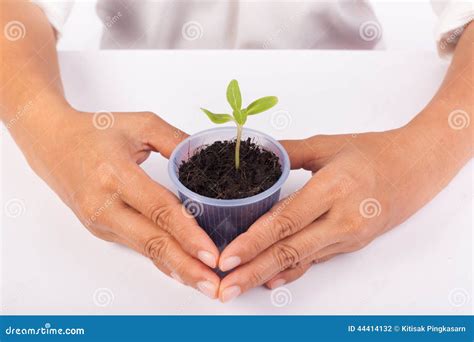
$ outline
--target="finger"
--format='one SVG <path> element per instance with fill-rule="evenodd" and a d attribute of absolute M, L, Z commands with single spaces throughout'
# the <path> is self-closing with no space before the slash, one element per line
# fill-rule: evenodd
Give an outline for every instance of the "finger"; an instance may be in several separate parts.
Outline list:
<path fill-rule="evenodd" d="M 313 147 L 309 144 L 308 139 L 303 139 L 299 140 L 281 140 L 280 142 L 288 153 L 290 159 L 291 169 L 300 169 L 302 168 L 309 169 L 308 164 L 318 155 L 316 155 Z"/>
<path fill-rule="evenodd" d="M 306 139 L 296 140 L 284 140 L 280 142 L 288 152 L 292 169 L 299 169 L 301 168 L 312 171 L 316 171 L 325 165 L 328 159 L 336 154 L 341 148 L 347 144 L 347 141 L 343 135 L 339 136 L 331 135 L 318 135 Z"/>
<path fill-rule="evenodd" d="M 163 273 L 172 278 L 178 282 L 184 285 L 187 285 L 183 279 L 175 272 L 165 265 L 155 261 L 156 260 L 152 260 L 153 264 Z"/>
<path fill-rule="evenodd" d="M 327 255 L 323 257 L 312 260 L 312 264 L 319 264 L 328 261 L 333 258 L 343 253 L 335 253 L 333 254 Z"/>
<path fill-rule="evenodd" d="M 197 223 L 193 216 L 187 212 L 175 195 L 159 184 L 155 182 L 137 165 L 131 163 L 124 172 L 125 174 L 123 178 L 125 182 L 121 196 L 125 202 L 147 217 L 159 227 L 173 236 L 180 244 L 184 250 L 192 256 L 199 259 L 211 268 L 216 268 L 219 254 L 219 251 L 211 239 Z"/>
<path fill-rule="evenodd" d="M 115 229 L 117 233 L 126 241 L 127 245 L 151 259 L 153 263 L 166 273 L 178 279 L 184 283 L 201 291 L 202 293 L 211 298 L 216 298 L 218 288 L 220 280 L 218 276 L 209 268 L 201 262 L 187 254 L 170 234 L 160 229 L 147 218 L 129 207 L 125 207 L 114 212 Z"/>
<path fill-rule="evenodd" d="M 101 239 L 106 241 L 113 242 L 125 246 L 133 248 L 128 241 L 121 236 L 114 233 L 116 225 L 117 225 L 114 217 L 117 210 L 121 210 L 127 206 L 123 201 L 118 203 L 112 203 L 110 207 L 111 212 L 105 215 L 101 222 L 97 222 L 93 227 L 88 227 L 92 234 Z M 171 271 L 166 265 L 162 264 L 155 263 L 155 266 L 163 273 L 169 276 L 182 283 L 184 283 L 181 278 Z"/>
<path fill-rule="evenodd" d="M 223 271 L 227 271 L 247 262 L 255 257 L 270 246 L 281 240 L 298 232 L 330 209 L 333 199 L 331 192 L 332 184 L 334 180 L 327 176 L 322 171 L 312 177 L 308 183 L 300 190 L 278 203 L 271 211 L 264 215 L 251 226 L 248 231 L 242 234 L 229 244 L 222 253 L 219 262 L 219 268 Z"/>
<path fill-rule="evenodd" d="M 319 250 L 334 243 L 338 242 L 339 234 L 335 234 L 336 230 L 334 229 L 332 224 L 328 224 L 327 220 L 318 220 L 299 233 L 285 239 L 279 242 L 266 250 L 251 261 L 239 267 L 224 278 L 221 282 L 219 293 L 219 298 L 224 302 L 228 301 L 254 287 L 260 286 L 272 278 L 279 273 L 289 268 L 297 266 L 300 261 L 315 253 Z"/>
<path fill-rule="evenodd" d="M 188 134 L 171 125 L 154 113 L 148 112 L 143 112 L 142 115 L 146 118 L 139 123 L 143 129 L 141 130 L 142 134 L 142 139 L 145 144 L 151 147 L 167 158 L 171 155 L 172 152 L 179 143 L 189 136 Z"/>
<path fill-rule="evenodd" d="M 324 248 L 320 251 L 300 261 L 296 267 L 287 269 L 281 272 L 275 276 L 265 284 L 268 288 L 273 289 L 296 280 L 302 276 L 312 265 L 324 262 L 341 253 L 327 254 L 341 247 L 336 247 L 337 243 L 332 245 Z"/>
<path fill-rule="evenodd" d="M 326 247 L 312 254 L 308 257 L 301 260 L 302 265 L 303 264 L 318 264 L 326 261 L 329 260 L 329 256 L 333 257 L 334 256 L 340 254 L 345 253 L 346 251 L 344 244 L 339 242 Z"/>
<path fill-rule="evenodd" d="M 302 264 L 302 263 L 294 268 L 288 269 L 278 274 L 269 281 L 264 284 L 270 289 L 274 289 L 296 280 L 302 276 L 312 265 L 311 263 L 307 264 Z"/>

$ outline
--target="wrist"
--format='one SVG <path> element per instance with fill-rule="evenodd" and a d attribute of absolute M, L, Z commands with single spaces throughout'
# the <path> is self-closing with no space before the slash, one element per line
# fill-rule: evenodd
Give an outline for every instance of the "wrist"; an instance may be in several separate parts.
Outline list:
<path fill-rule="evenodd" d="M 474 156 L 473 143 L 474 132 L 473 127 L 470 123 L 471 119 L 469 111 L 462 106 L 456 106 L 449 102 L 441 101 L 433 101 L 408 124 L 403 128 L 412 132 L 413 136 L 422 135 L 428 139 L 435 149 L 442 149 L 449 153 L 454 159 L 460 163 L 464 164 Z"/>
<path fill-rule="evenodd" d="M 8 106 L 2 118 L 7 129 L 14 135 L 22 128 L 35 135 L 43 131 L 49 127 L 56 127 L 60 122 L 64 120 L 74 112 L 76 112 L 64 98 L 61 94 L 43 94 L 27 99 L 23 99 L 20 101 L 15 101 L 14 104 Z"/>
<path fill-rule="evenodd" d="M 67 126 L 71 125 L 72 118 L 79 113 L 61 96 L 50 94 L 45 94 L 23 102 L 17 105 L 15 110 L 10 110 L 5 116 L 4 124 L 22 151 L 27 155 L 31 153 L 39 153 L 41 149 L 39 147 L 49 148 L 57 142 L 58 136 L 64 132 Z"/>

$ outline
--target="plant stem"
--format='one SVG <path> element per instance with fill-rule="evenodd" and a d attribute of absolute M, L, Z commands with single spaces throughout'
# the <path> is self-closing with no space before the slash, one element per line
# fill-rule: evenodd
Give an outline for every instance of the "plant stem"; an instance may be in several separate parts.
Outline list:
<path fill-rule="evenodd" d="M 238 124 L 237 125 L 237 134 L 235 152 L 235 168 L 238 170 L 240 166 L 240 147 L 241 143 L 242 131 L 243 126 Z"/>

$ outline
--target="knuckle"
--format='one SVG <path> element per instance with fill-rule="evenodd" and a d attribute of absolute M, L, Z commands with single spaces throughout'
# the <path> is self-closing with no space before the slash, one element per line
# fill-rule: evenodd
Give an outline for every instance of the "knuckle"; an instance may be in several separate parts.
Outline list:
<path fill-rule="evenodd" d="M 98 219 L 95 214 L 96 210 L 93 206 L 86 202 L 81 202 L 77 204 L 77 215 L 84 224 L 86 227 L 93 226 L 96 222 Z"/>
<path fill-rule="evenodd" d="M 262 271 L 260 269 L 256 269 L 249 273 L 248 279 L 252 287 L 257 286 L 264 283 L 266 279 L 265 278 Z"/>
<path fill-rule="evenodd" d="M 362 216 L 360 215 L 355 215 L 351 217 L 344 220 L 343 224 L 342 224 L 344 232 L 350 233 L 355 235 L 357 236 L 362 235 L 360 234 L 364 232 L 363 226 L 364 228 L 364 221 Z"/>
<path fill-rule="evenodd" d="M 274 241 L 278 241 L 283 239 L 295 233 L 298 229 L 300 220 L 297 213 L 288 213 L 280 213 L 275 219 L 274 226 L 275 228 L 273 232 L 274 234 Z"/>
<path fill-rule="evenodd" d="M 300 255 L 297 249 L 287 244 L 277 244 L 274 249 L 274 257 L 277 264 L 280 270 L 281 271 L 290 267 L 295 267 L 300 259 Z"/>
<path fill-rule="evenodd" d="M 88 227 L 87 228 L 91 234 L 99 239 L 104 240 L 110 242 L 115 242 L 115 235 L 105 230 L 101 229 L 95 225 L 92 225 Z"/>
<path fill-rule="evenodd" d="M 100 164 L 97 170 L 97 177 L 99 184 L 103 187 L 108 188 L 112 188 L 116 186 L 118 177 L 117 178 L 117 173 L 115 168 L 112 164 L 108 163 L 103 163 L 101 164 Z"/>
<path fill-rule="evenodd" d="M 360 249 L 366 246 L 373 238 L 373 232 L 370 225 L 365 223 L 363 217 L 357 215 L 345 221 L 343 225 L 346 236 L 344 240 L 348 242 L 350 251 L 355 251 Z"/>
<path fill-rule="evenodd" d="M 138 129 L 144 133 L 150 133 L 154 126 L 155 127 L 157 126 L 153 124 L 156 123 L 158 119 L 158 117 L 155 113 L 147 111 L 146 112 L 142 112 L 139 114 L 140 118 L 141 119 L 137 122 L 139 125 Z"/>
<path fill-rule="evenodd" d="M 147 215 L 154 223 L 163 228 L 167 230 L 169 227 L 171 222 L 172 216 L 172 208 L 169 206 L 165 206 L 153 204 L 149 207 Z"/>
<path fill-rule="evenodd" d="M 311 146 L 311 150 L 316 152 L 320 151 L 325 139 L 326 135 L 314 135 L 314 136 L 307 138 L 303 139 L 303 143 L 304 141 L 307 145 Z"/>
<path fill-rule="evenodd" d="M 332 191 L 334 198 L 344 198 L 348 196 L 352 191 L 353 190 L 356 183 L 355 179 L 349 174 L 344 172 L 344 173 L 339 174 L 336 178 Z"/>
<path fill-rule="evenodd" d="M 148 111 L 143 111 L 145 112 L 141 112 L 140 115 L 143 120 L 148 121 L 154 120 L 158 117 L 157 116 L 155 113 Z"/>
<path fill-rule="evenodd" d="M 356 239 L 347 247 L 347 251 L 350 252 L 354 252 L 359 250 L 363 248 L 368 245 L 369 241 L 364 240 Z"/>
<path fill-rule="evenodd" d="M 74 200 L 74 209 L 78 217 L 81 221 L 87 228 L 95 226 L 99 222 L 100 216 L 97 207 L 95 203 L 89 195 L 84 193 L 76 194 Z"/>
<path fill-rule="evenodd" d="M 160 263 L 164 262 L 168 247 L 169 243 L 168 238 L 164 236 L 157 236 L 159 237 L 154 237 L 148 240 L 145 244 L 144 250 L 144 254 L 155 262 Z"/>
<path fill-rule="evenodd" d="M 313 251 L 318 250 L 323 248 L 327 245 L 327 241 L 332 239 L 332 238 L 329 234 L 334 234 L 332 233 L 325 233 L 324 235 L 320 234 L 312 234 L 312 236 L 307 239 L 301 246 L 303 251 L 307 251 L 303 257 L 307 257 Z"/>
<path fill-rule="evenodd" d="M 358 234 L 359 235 L 357 235 L 359 239 L 364 240 L 370 240 L 372 236 L 373 232 L 370 225 L 365 224 L 361 225 L 360 224 L 357 230 Z"/>
<path fill-rule="evenodd" d="M 74 194 L 72 207 L 77 216 L 86 228 L 92 227 L 108 227 L 113 224 L 114 221 L 110 212 L 111 208 L 115 205 L 114 202 L 118 197 L 118 195 L 114 194 L 104 199 L 103 197 L 93 193 L 87 192 L 82 192 Z"/>

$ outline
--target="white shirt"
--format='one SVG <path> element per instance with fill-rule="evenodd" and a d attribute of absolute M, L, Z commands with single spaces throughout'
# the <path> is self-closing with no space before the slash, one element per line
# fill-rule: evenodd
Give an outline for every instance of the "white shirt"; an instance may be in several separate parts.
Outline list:
<path fill-rule="evenodd" d="M 130 0 L 97 0 L 97 13 L 104 25 L 101 47 L 107 49 L 289 49 L 375 49 L 383 47 L 381 25 L 378 21 L 369 2 L 364 0 L 352 1 L 345 0 L 333 1 L 278 1 L 198 0 L 177 1 L 173 0 L 136 1 Z M 473 1 L 440 1 L 432 0 L 432 6 L 439 18 L 435 33 L 438 49 L 441 55 L 447 55 L 452 51 L 460 36 L 465 25 L 474 18 Z M 56 30 L 60 34 L 70 12 L 74 1 L 31 0 L 41 7 Z"/>

